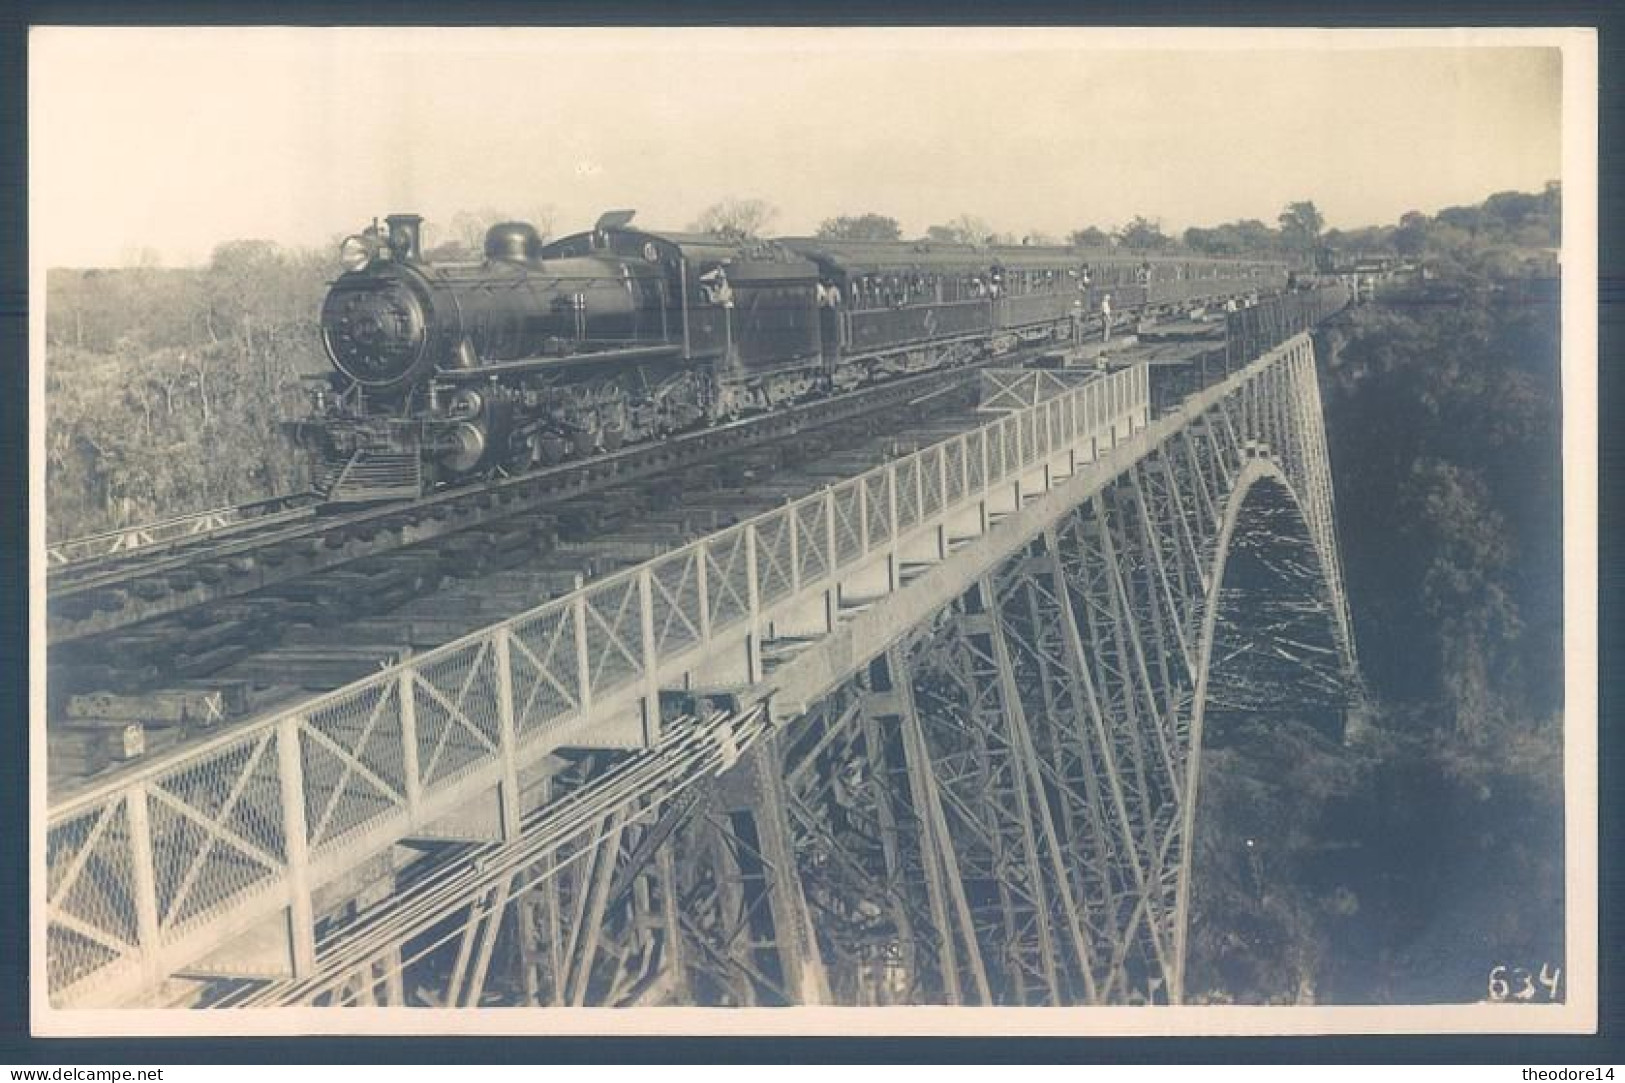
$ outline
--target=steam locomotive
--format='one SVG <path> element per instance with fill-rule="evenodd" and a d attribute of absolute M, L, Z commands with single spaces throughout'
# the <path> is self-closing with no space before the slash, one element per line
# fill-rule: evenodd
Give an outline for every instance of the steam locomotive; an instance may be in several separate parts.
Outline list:
<path fill-rule="evenodd" d="M 592 230 L 545 243 L 532 226 L 514 221 L 491 226 L 480 262 L 427 262 L 422 253 L 422 218 L 400 213 L 344 241 L 339 255 L 345 270 L 330 287 L 319 321 L 333 371 L 317 395 L 309 425 L 325 466 L 321 485 L 330 501 L 345 503 L 415 497 L 437 486 L 579 458 L 902 374 L 965 362 L 1027 342 L 1072 339 L 1108 300 L 1116 315 L 1196 305 L 1282 289 L 1288 268 L 1273 261 L 1141 257 L 1054 247 L 792 239 L 735 241 L 714 235 L 632 229 L 633 211 L 603 214 Z"/>

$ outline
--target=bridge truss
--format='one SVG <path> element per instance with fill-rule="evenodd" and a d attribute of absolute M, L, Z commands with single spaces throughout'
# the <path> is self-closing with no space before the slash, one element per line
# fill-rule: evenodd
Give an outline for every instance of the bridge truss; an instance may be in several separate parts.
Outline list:
<path fill-rule="evenodd" d="M 1332 494 L 1310 338 L 1300 334 L 1154 420 L 1143 366 L 1024 404 L 975 429 L 252 728 L 63 803 L 51 813 L 47 979 L 56 1003 L 557 1005 L 1020 1004 L 1178 1003 L 1182 997 L 1202 735 L 1289 714 L 1340 740 L 1359 690 L 1335 543 Z"/>

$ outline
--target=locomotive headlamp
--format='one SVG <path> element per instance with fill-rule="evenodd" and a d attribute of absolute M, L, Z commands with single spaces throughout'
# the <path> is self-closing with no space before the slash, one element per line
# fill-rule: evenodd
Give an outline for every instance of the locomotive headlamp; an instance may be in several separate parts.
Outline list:
<path fill-rule="evenodd" d="M 377 251 L 376 243 L 373 239 L 360 235 L 352 235 L 342 242 L 340 250 L 340 262 L 347 272 L 358 272 L 365 269 L 375 256 Z"/>

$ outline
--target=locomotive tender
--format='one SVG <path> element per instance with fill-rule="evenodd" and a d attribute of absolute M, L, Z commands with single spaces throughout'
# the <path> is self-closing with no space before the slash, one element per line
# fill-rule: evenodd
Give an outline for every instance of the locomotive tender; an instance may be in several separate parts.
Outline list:
<path fill-rule="evenodd" d="M 961 363 L 1026 342 L 1073 339 L 1109 294 L 1116 315 L 1188 307 L 1283 289 L 1288 269 L 1279 262 L 1128 255 L 1054 247 L 792 239 L 738 242 L 711 235 L 631 229 L 632 211 L 604 214 L 592 230 L 544 243 L 531 225 L 509 222 L 491 227 L 479 262 L 431 263 L 422 258 L 420 217 L 401 213 L 343 243 L 344 272 L 332 285 L 321 312 L 322 337 L 335 372 L 318 395 L 313 430 L 328 470 L 322 485 L 330 502 L 355 502 L 418 496 L 436 486 L 578 458 L 905 373 Z"/>

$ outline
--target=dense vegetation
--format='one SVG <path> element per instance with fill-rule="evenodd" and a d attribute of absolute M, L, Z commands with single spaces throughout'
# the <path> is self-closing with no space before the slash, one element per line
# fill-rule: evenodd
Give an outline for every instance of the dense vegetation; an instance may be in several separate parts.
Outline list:
<path fill-rule="evenodd" d="M 1485 997 L 1493 967 L 1562 967 L 1562 742 L 1561 471 L 1557 306 L 1514 287 L 1558 244 L 1555 188 L 1541 196 L 1497 195 L 1472 214 L 1445 213 L 1425 222 L 1427 282 L 1388 290 L 1323 330 L 1318 349 L 1348 591 L 1372 704 L 1365 737 L 1348 749 L 1327 749 L 1290 724 L 1213 753 L 1204 769 L 1190 988 L 1206 998 L 1245 1001 L 1457 1001 Z M 1478 223 L 1469 242 L 1455 221 Z M 1535 209 L 1515 223 L 1507 208 Z"/>
<path fill-rule="evenodd" d="M 300 376 L 326 371 L 313 317 L 332 269 L 326 256 L 283 250 L 268 242 L 246 241 L 221 245 L 207 267 L 182 269 L 54 270 L 48 276 L 46 395 L 46 468 L 49 536 L 59 539 L 151 520 L 176 511 L 197 510 L 294 491 L 306 483 L 304 460 L 279 422 L 301 415 Z"/>

